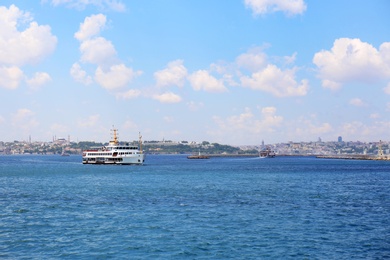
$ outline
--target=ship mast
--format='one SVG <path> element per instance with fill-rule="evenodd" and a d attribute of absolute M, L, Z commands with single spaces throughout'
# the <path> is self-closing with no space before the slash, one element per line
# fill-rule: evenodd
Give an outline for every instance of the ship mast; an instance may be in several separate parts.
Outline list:
<path fill-rule="evenodd" d="M 140 153 L 142 154 L 143 153 L 142 148 L 142 136 L 139 131 L 139 139 Z"/>
<path fill-rule="evenodd" d="M 110 141 L 110 144 L 117 145 L 118 145 L 117 131 L 118 130 L 114 128 L 114 125 L 113 128 L 111 131 L 113 131 L 113 140 Z"/>
<path fill-rule="evenodd" d="M 378 150 L 378 156 L 381 157 L 383 156 L 382 143 L 382 142 L 380 139 Z"/>

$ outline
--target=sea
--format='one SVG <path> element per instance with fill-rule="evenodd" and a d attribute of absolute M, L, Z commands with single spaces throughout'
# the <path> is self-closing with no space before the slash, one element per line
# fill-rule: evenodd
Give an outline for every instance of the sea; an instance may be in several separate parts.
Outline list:
<path fill-rule="evenodd" d="M 390 258 L 390 161 L 336 160 L 311 157 L 237 158 L 212 158 L 204 160 L 190 160 L 184 155 L 147 155 L 145 165 L 141 166 L 82 165 L 81 156 L 37 155 L 0 156 L 0 259 L 386 259 Z"/>

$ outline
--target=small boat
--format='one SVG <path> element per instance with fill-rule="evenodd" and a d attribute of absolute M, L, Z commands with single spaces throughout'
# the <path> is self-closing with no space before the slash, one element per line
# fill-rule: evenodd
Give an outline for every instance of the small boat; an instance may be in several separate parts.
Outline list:
<path fill-rule="evenodd" d="M 141 134 L 139 137 L 139 146 L 135 145 L 128 145 L 130 143 L 120 144 L 117 137 L 117 129 L 113 129 L 113 140 L 111 140 L 107 146 L 97 147 L 92 147 L 88 149 L 83 151 L 82 156 L 82 164 L 109 164 L 132 165 L 142 165 L 145 160 L 145 155 L 142 150 L 142 145 Z"/>
<path fill-rule="evenodd" d="M 63 148 L 62 151 L 61 156 L 70 156 L 70 154 L 65 152 L 65 151 Z"/>
<path fill-rule="evenodd" d="M 200 151 L 198 155 L 192 155 L 186 157 L 189 159 L 209 159 L 210 157 L 206 155 L 201 155 Z"/>

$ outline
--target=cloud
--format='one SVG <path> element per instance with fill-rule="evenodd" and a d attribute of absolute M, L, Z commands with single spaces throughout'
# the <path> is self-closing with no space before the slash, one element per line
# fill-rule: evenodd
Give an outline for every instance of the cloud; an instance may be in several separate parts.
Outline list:
<path fill-rule="evenodd" d="M 389 95 L 390 95 L 390 81 L 384 89 L 383 87 L 384 92 Z"/>
<path fill-rule="evenodd" d="M 116 92 L 115 95 L 117 99 L 132 99 L 137 97 L 141 95 L 141 91 L 133 89 L 130 89 L 130 90 L 123 92 Z"/>
<path fill-rule="evenodd" d="M 311 139 L 317 137 L 321 135 L 328 134 L 332 132 L 333 132 L 333 128 L 330 123 L 324 122 L 326 123 L 321 123 L 317 124 L 312 122 L 309 120 L 300 119 L 294 124 L 295 128 L 295 136 L 299 136 L 304 139 L 308 139 L 307 138 Z"/>
<path fill-rule="evenodd" d="M 123 125 L 122 129 L 125 130 L 136 130 L 138 129 L 138 125 L 134 122 L 131 120 L 126 120 L 124 124 Z"/>
<path fill-rule="evenodd" d="M 113 90 L 122 88 L 128 84 L 134 78 L 142 72 L 134 72 L 132 68 L 127 67 L 123 64 L 117 64 L 119 65 L 114 65 L 110 67 L 107 71 L 103 70 L 100 66 L 96 69 L 95 76 L 95 81 L 99 84 L 104 88 L 109 90 Z"/>
<path fill-rule="evenodd" d="M 82 127 L 89 128 L 93 127 L 97 125 L 100 119 L 100 115 L 99 114 L 95 114 L 90 116 L 86 119 L 79 121 L 79 126 Z"/>
<path fill-rule="evenodd" d="M 43 3 L 49 2 L 54 6 L 65 5 L 70 8 L 74 8 L 80 10 L 84 10 L 88 5 L 92 5 L 97 7 L 100 9 L 107 9 L 119 12 L 123 12 L 126 11 L 126 6 L 121 1 L 115 0 L 90 0 L 86 1 L 74 0 L 42 0 Z"/>
<path fill-rule="evenodd" d="M 380 114 L 376 113 L 372 113 L 371 115 L 370 113 L 370 118 L 373 119 L 377 119 L 381 117 Z"/>
<path fill-rule="evenodd" d="M 32 111 L 28 109 L 22 108 L 24 109 L 18 109 L 16 113 L 12 115 L 12 122 L 13 126 L 14 126 L 21 129 L 25 131 L 28 131 L 35 127 L 39 125 L 39 123 L 35 118 L 35 113 Z"/>
<path fill-rule="evenodd" d="M 297 55 L 295 52 L 292 56 L 278 57 L 268 57 L 263 51 L 264 47 L 255 47 L 242 54 L 238 55 L 233 63 L 226 63 L 212 64 L 210 69 L 222 75 L 222 79 L 217 82 L 222 85 L 225 83 L 233 87 L 244 87 L 267 92 L 272 94 L 277 97 L 304 96 L 308 93 L 309 87 L 309 82 L 307 79 L 303 79 L 298 82 L 296 81 L 296 73 L 300 70 L 292 64 L 295 60 Z M 271 59 L 281 64 L 285 69 L 280 68 L 275 64 L 273 64 L 268 60 Z M 202 89 L 199 85 L 193 84 L 194 89 L 198 90 Z M 206 74 L 203 78 L 207 76 Z"/>
<path fill-rule="evenodd" d="M 31 78 L 26 81 L 28 85 L 29 85 L 31 89 L 36 90 L 37 90 L 43 85 L 52 80 L 49 74 L 44 72 L 38 72 L 36 73 L 35 73 L 34 77 Z"/>
<path fill-rule="evenodd" d="M 177 103 L 182 101 L 180 100 L 182 100 L 180 96 L 171 92 L 167 92 L 159 95 L 154 95 L 153 98 L 161 102 L 162 103 Z"/>
<path fill-rule="evenodd" d="M 190 111 L 197 111 L 202 108 L 204 107 L 204 103 L 200 102 L 197 103 L 193 101 L 191 101 L 187 103 L 187 107 L 188 107 Z"/>
<path fill-rule="evenodd" d="M 115 61 L 117 52 L 111 42 L 102 37 L 96 37 L 98 38 L 89 39 L 81 43 L 80 47 L 81 57 L 80 61 L 87 63 L 96 64 L 102 66 L 106 64 L 111 64 Z"/>
<path fill-rule="evenodd" d="M 254 114 L 250 108 L 246 107 L 243 113 L 237 115 L 233 115 L 225 119 L 215 116 L 213 118 L 214 122 L 216 123 L 218 128 L 216 131 L 212 131 L 211 134 L 218 136 L 235 136 L 236 138 L 242 140 L 235 140 L 243 144 L 249 140 L 254 140 L 258 139 L 261 134 L 266 135 L 264 134 L 273 133 L 279 127 L 280 127 L 283 121 L 283 117 L 276 115 L 277 108 L 273 107 L 265 107 L 260 109 L 260 114 Z"/>
<path fill-rule="evenodd" d="M 223 92 L 227 91 L 226 87 L 224 85 L 222 80 L 218 80 L 214 77 L 209 74 L 210 73 L 205 70 L 199 70 L 189 75 L 188 79 L 194 90 L 199 91 L 199 90 L 203 90 L 207 92 Z"/>
<path fill-rule="evenodd" d="M 254 15 L 262 15 L 268 13 L 276 12 L 279 11 L 283 12 L 289 16 L 298 15 L 296 14 L 301 14 L 305 11 L 307 7 L 303 0 L 245 0 L 245 3 L 246 7 L 252 9 Z"/>
<path fill-rule="evenodd" d="M 142 71 L 135 71 L 131 68 L 127 66 L 117 58 L 117 53 L 113 44 L 105 38 L 100 36 L 101 29 L 104 28 L 107 20 L 103 14 L 87 16 L 80 25 L 79 31 L 74 34 L 74 37 L 80 41 L 80 50 L 81 54 L 80 61 L 73 64 L 70 70 L 71 75 L 75 81 L 80 82 L 86 85 L 91 84 L 93 81 L 90 75 L 94 73 L 94 81 L 102 87 L 108 90 L 118 98 L 133 98 L 139 95 L 139 91 L 130 90 L 125 92 L 122 91 L 133 79 L 142 74 Z M 83 69 L 80 63 L 86 63 L 96 65 L 95 71 L 90 73 Z"/>
<path fill-rule="evenodd" d="M 21 67 L 30 64 L 35 64 L 41 61 L 55 50 L 57 42 L 57 38 L 51 34 L 51 28 L 46 25 L 38 25 L 38 23 L 34 21 L 30 13 L 21 11 L 18 7 L 12 5 L 8 8 L 0 5 L 0 48 L 1 52 L 0 59 L 0 86 L 9 89 L 15 89 L 20 85 L 20 81 L 25 77 Z M 26 28 L 23 30 L 19 31 L 20 28 Z"/>
<path fill-rule="evenodd" d="M 104 28 L 107 20 L 105 15 L 101 14 L 96 14 L 98 15 L 91 15 L 90 17 L 86 17 L 83 23 L 80 24 L 80 26 L 79 31 L 74 34 L 74 36 L 77 40 L 82 41 L 88 40 L 94 36 L 99 35 L 102 28 Z"/>
<path fill-rule="evenodd" d="M 166 123 L 170 123 L 174 122 L 174 118 L 171 116 L 164 116 L 163 119 Z"/>
<path fill-rule="evenodd" d="M 50 126 L 50 128 L 51 132 L 55 133 L 59 133 L 64 134 L 69 133 L 69 127 L 65 125 L 57 123 L 55 123 Z"/>
<path fill-rule="evenodd" d="M 354 98 L 350 100 L 349 104 L 355 106 L 360 107 L 367 106 L 367 104 L 359 98 Z"/>
<path fill-rule="evenodd" d="M 243 87 L 248 87 L 255 90 L 260 90 L 268 92 L 272 94 L 277 97 L 299 96 L 303 96 L 307 94 L 309 86 L 308 81 L 304 79 L 299 83 L 296 82 L 295 77 L 295 70 L 293 69 L 283 71 L 276 66 L 272 64 L 268 64 L 265 68 L 259 71 L 252 74 L 251 77 L 245 76 L 241 77 L 241 83 Z"/>
<path fill-rule="evenodd" d="M 24 77 L 23 71 L 19 68 L 15 66 L 9 66 L 11 67 L 3 66 L 1 67 L 0 68 L 0 87 L 3 87 L 9 89 L 15 89 L 19 87 L 20 82 Z"/>
<path fill-rule="evenodd" d="M 171 86 L 177 86 L 181 87 L 184 85 L 185 79 L 187 76 L 187 70 L 183 64 L 183 60 L 176 60 L 168 63 L 167 68 L 156 72 L 154 74 L 157 84 L 158 87 Z"/>
<path fill-rule="evenodd" d="M 92 83 L 93 81 L 91 77 L 92 76 L 88 76 L 86 71 L 82 69 L 80 65 L 78 63 L 74 63 L 71 68 L 70 71 L 70 73 L 74 80 L 81 83 L 85 85 L 88 85 Z"/>
<path fill-rule="evenodd" d="M 357 121 L 352 121 L 354 122 L 349 122 L 345 123 L 341 126 L 341 130 L 342 136 L 347 136 L 350 138 L 354 136 L 358 136 L 361 137 L 356 139 L 358 140 L 363 137 L 363 136 L 368 134 L 368 127 L 361 122 Z"/>
<path fill-rule="evenodd" d="M 0 7 L 0 48 L 2 51 L 2 55 L 0 55 L 0 64 L 13 66 L 11 65 L 19 66 L 36 63 L 42 60 L 54 51 L 57 43 L 57 38 L 51 34 L 51 30 L 50 26 L 44 25 L 38 25 L 38 23 L 34 21 L 30 22 L 26 29 L 23 31 L 17 31 L 23 23 L 32 19 L 29 14 L 21 11 L 14 5 L 11 5 L 9 9 L 5 7 Z"/>
<path fill-rule="evenodd" d="M 259 48 L 253 48 L 246 53 L 239 55 L 236 59 L 236 63 L 238 67 L 242 67 L 252 72 L 254 72 L 263 69 L 267 66 L 268 62 L 267 59 L 267 55 Z"/>
<path fill-rule="evenodd" d="M 369 43 L 363 42 L 359 39 L 341 38 L 335 40 L 331 51 L 323 50 L 315 54 L 312 62 L 318 67 L 319 77 L 322 81 L 323 87 L 335 90 L 340 88 L 344 84 L 354 82 L 374 82 L 380 80 L 386 80 L 390 79 L 390 42 L 383 43 L 378 50 Z"/>

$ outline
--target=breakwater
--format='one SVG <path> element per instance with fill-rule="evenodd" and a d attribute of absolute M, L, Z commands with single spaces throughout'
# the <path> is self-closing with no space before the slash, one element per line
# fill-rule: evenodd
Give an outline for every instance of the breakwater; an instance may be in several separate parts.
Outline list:
<path fill-rule="evenodd" d="M 210 157 L 259 157 L 259 155 L 257 154 L 208 154 L 205 156 Z"/>
<path fill-rule="evenodd" d="M 369 155 L 363 155 L 356 154 L 352 155 L 320 155 L 316 156 L 316 158 L 329 159 L 338 159 L 355 160 L 390 160 L 390 157 L 388 156 Z"/>

